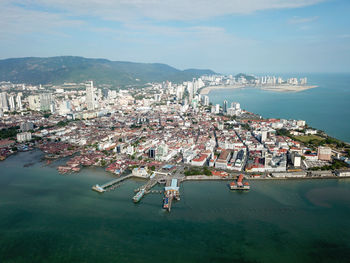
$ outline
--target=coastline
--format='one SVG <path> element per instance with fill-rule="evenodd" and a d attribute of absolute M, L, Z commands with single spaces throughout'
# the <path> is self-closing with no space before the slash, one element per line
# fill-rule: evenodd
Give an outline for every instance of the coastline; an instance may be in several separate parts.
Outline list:
<path fill-rule="evenodd" d="M 208 86 L 203 88 L 200 92 L 201 95 L 208 95 L 212 90 L 225 89 L 237 89 L 250 87 L 252 88 L 256 88 L 264 90 L 280 92 L 298 92 L 318 87 L 319 86 L 313 85 L 308 86 L 300 85 L 220 85 L 216 86 Z"/>

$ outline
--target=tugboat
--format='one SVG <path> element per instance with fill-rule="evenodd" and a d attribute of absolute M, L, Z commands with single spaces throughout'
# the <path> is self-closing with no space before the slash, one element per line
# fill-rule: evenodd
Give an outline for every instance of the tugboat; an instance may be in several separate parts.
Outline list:
<path fill-rule="evenodd" d="M 240 174 L 238 179 L 237 180 L 237 185 L 235 182 L 231 182 L 230 185 L 230 189 L 233 190 L 249 190 L 250 188 L 250 186 L 248 182 L 244 182 L 243 184 L 243 176 L 244 178 L 243 174 Z"/>

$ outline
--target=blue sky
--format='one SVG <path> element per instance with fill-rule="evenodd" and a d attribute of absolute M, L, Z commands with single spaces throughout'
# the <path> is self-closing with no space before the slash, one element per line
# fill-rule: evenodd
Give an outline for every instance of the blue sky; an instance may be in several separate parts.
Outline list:
<path fill-rule="evenodd" d="M 152 63 L 156 62 L 165 63 L 181 69 L 192 68 L 209 68 L 222 73 L 231 73 L 244 72 L 251 73 L 316 72 L 350 72 L 350 1 L 345 0 L 186 0 L 0 0 L 0 58 L 35 56 L 45 57 L 49 56 L 70 55 L 116 60 Z"/>

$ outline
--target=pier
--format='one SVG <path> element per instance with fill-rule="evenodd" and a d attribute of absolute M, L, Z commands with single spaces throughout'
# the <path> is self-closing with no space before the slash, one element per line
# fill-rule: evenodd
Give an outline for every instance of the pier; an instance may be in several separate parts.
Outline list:
<path fill-rule="evenodd" d="M 101 193 L 104 192 L 111 187 L 120 183 L 134 176 L 131 174 L 129 174 L 129 175 L 118 178 L 110 181 L 102 185 L 99 185 L 97 184 L 92 187 L 92 190 L 94 190 Z"/>
<path fill-rule="evenodd" d="M 136 203 L 140 201 L 143 197 L 145 194 L 154 193 L 162 193 L 162 191 L 152 190 L 151 190 L 157 183 L 161 182 L 164 177 L 164 175 L 160 177 L 155 176 L 149 180 L 146 184 L 134 190 L 134 191 L 138 193 L 133 197 L 133 201 Z"/>

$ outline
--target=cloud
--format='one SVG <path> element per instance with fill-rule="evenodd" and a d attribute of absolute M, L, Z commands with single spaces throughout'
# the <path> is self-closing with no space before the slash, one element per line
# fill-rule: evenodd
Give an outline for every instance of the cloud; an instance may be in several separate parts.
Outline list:
<path fill-rule="evenodd" d="M 303 24 L 312 22 L 318 20 L 319 18 L 318 16 L 315 16 L 311 17 L 294 17 L 288 20 L 288 23 L 291 24 Z"/>
<path fill-rule="evenodd" d="M 54 29 L 59 28 L 67 28 L 78 27 L 83 25 L 86 23 L 82 20 L 76 19 L 71 17 L 67 17 L 64 15 L 41 10 L 29 10 L 21 7 L 4 4 L 0 5 L 0 34 L 14 35 L 30 33 L 35 32 L 43 32 L 52 34 Z"/>
<path fill-rule="evenodd" d="M 230 0 L 159 0 L 49 0 L 2 0 L 8 3 L 16 4 L 29 9 L 38 8 L 46 10 L 54 10 L 60 12 L 65 12 L 71 15 L 80 15 L 95 16 L 104 19 L 122 21 L 142 18 L 146 18 L 164 21 L 183 21 L 200 20 L 223 15 L 242 14 L 249 14 L 254 12 L 272 9 L 297 8 L 316 4 L 325 0 Z"/>

